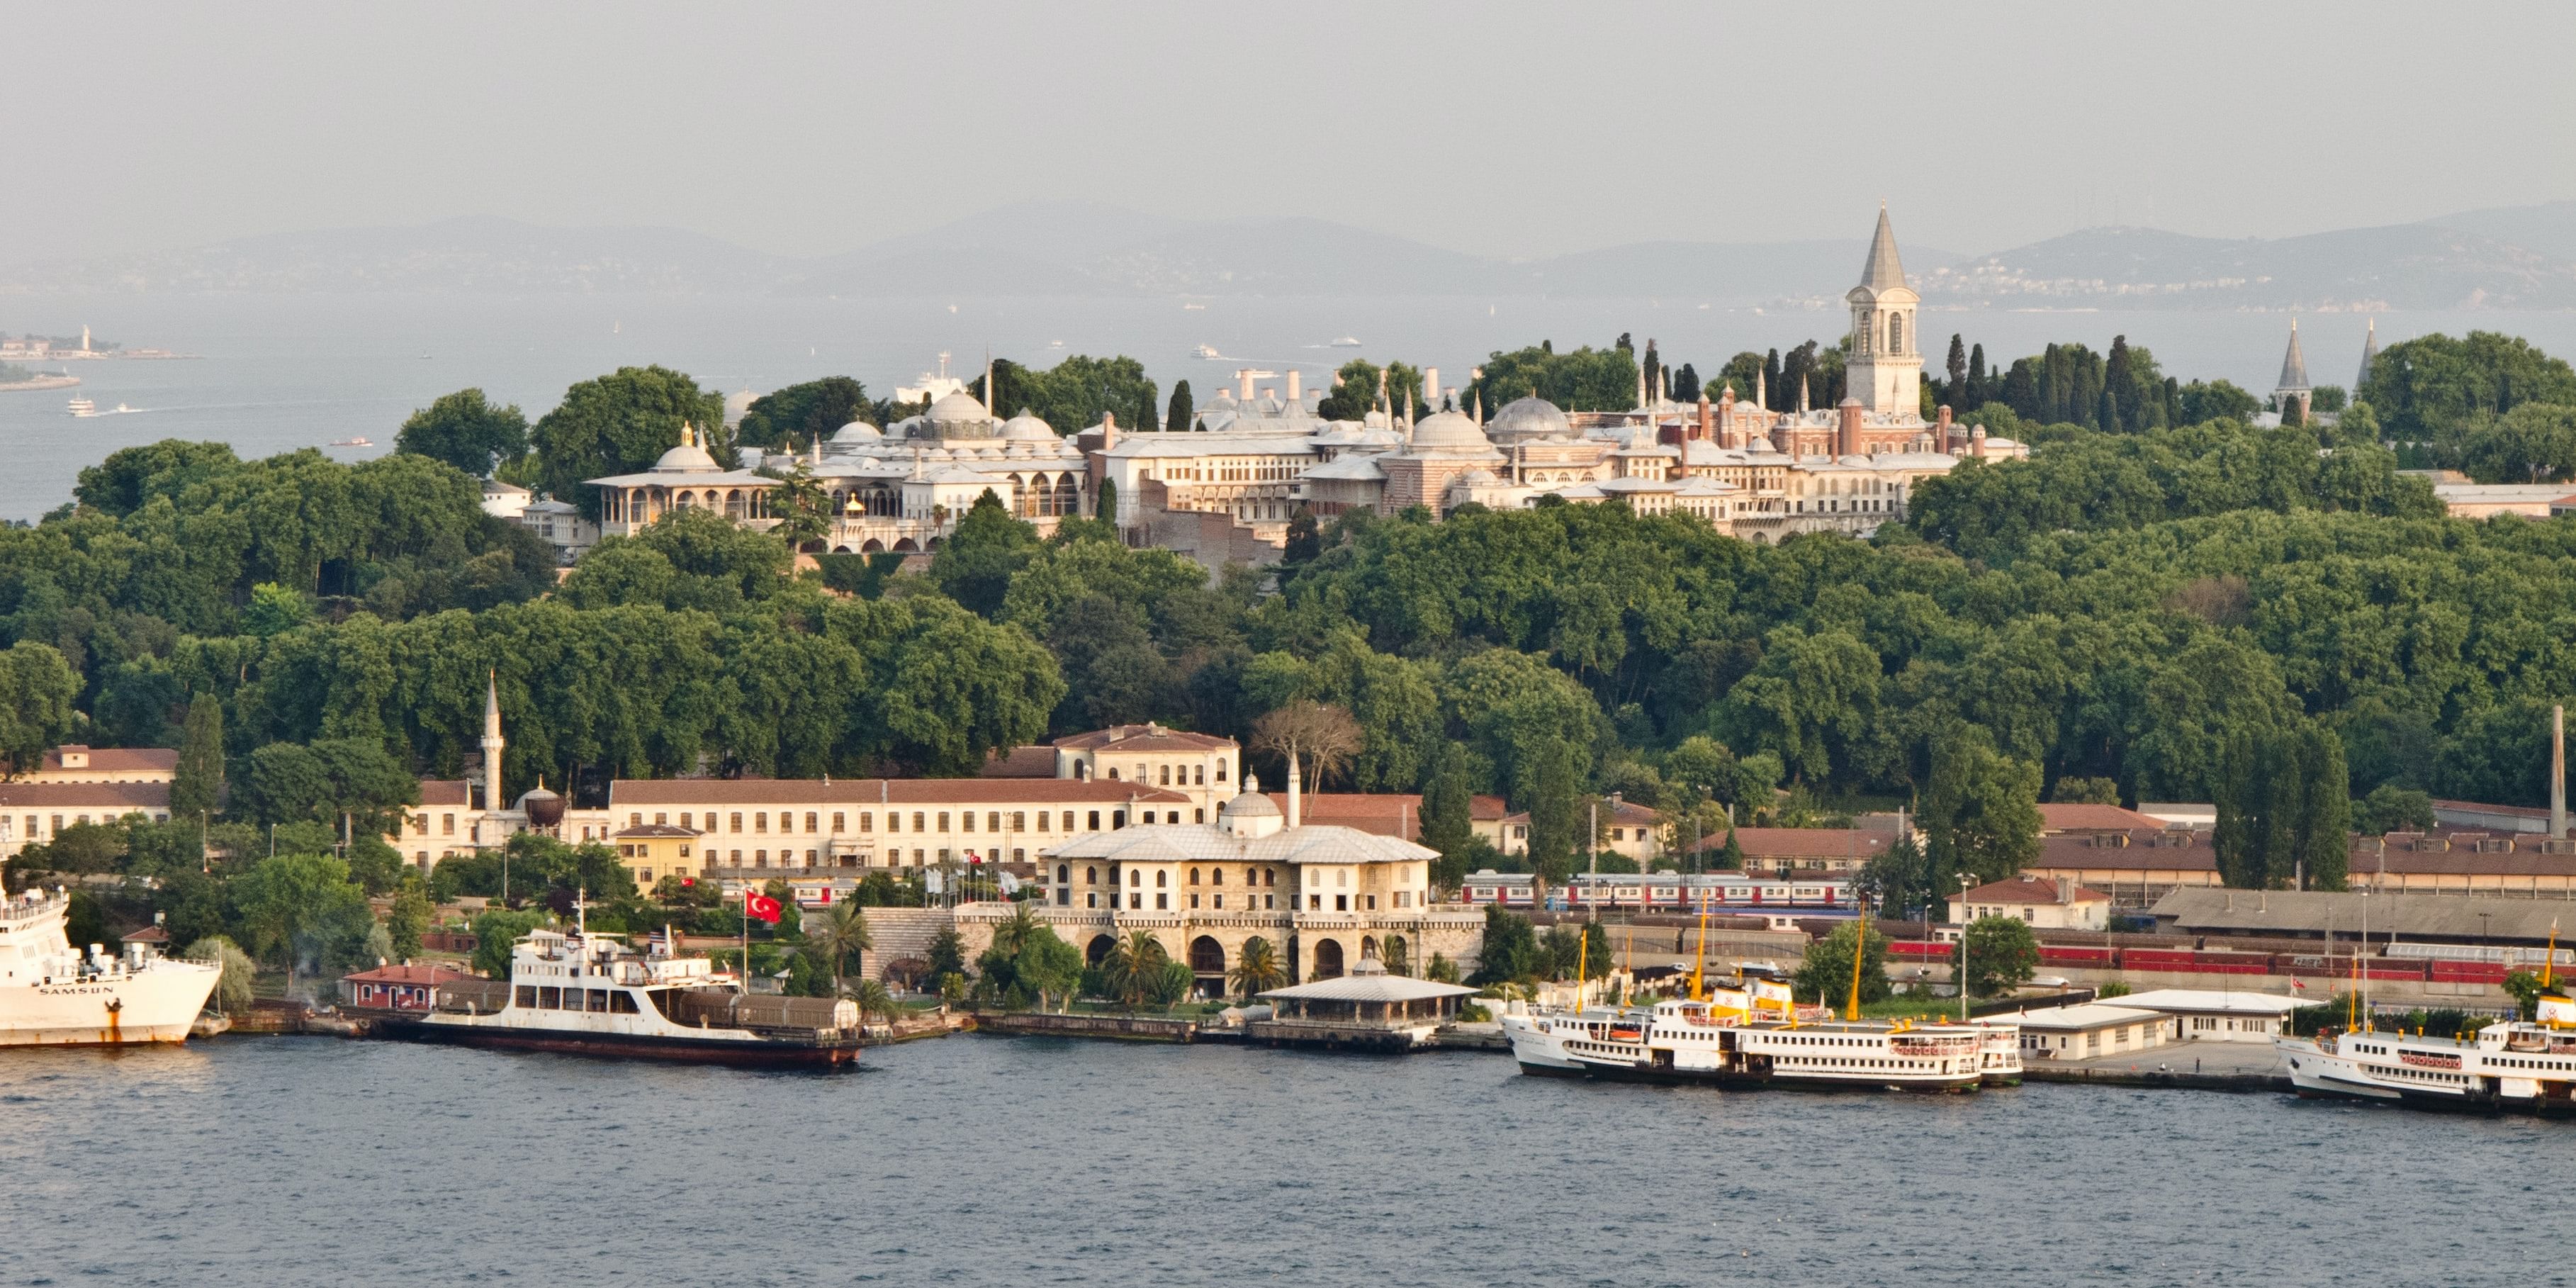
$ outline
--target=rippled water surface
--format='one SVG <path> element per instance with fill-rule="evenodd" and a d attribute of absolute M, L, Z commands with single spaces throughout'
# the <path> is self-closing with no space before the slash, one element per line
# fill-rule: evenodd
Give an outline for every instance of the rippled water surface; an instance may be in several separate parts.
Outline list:
<path fill-rule="evenodd" d="M 959 1037 L 880 1051 L 855 1075 L 768 1074 L 320 1039 L 234 1038 L 145 1053 L 0 1051 L 0 1283 L 247 1285 L 440 1283 L 1585 1285 L 1814 1284 L 2568 1284 L 2575 1276 L 2559 1233 L 2576 1167 L 2576 1125 L 2298 1103 L 2285 1097 L 2039 1086 L 1960 1097 L 1831 1096 L 1606 1086 L 1521 1077 L 1501 1055 L 1352 1058 L 1269 1051 Z"/>

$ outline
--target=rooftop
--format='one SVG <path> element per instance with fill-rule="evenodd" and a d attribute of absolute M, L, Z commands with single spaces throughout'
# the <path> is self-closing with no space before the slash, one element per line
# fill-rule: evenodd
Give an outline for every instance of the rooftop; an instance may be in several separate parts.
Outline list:
<path fill-rule="evenodd" d="M 2108 902 L 2110 896 L 2079 886 L 2069 886 L 2061 902 L 2059 882 L 2018 876 L 1977 886 L 1954 898 L 1960 901 L 1975 903 L 2010 903 L 2040 905 L 2056 905 L 2062 903 Z"/>
<path fill-rule="evenodd" d="M 44 751 L 38 773 L 46 774 L 64 772 L 120 773 L 149 772 L 174 773 L 178 757 L 177 750 L 161 748 L 93 748 L 78 744 L 69 744 Z M 87 766 L 65 771 L 62 762 L 65 752 L 87 757 Z"/>
<path fill-rule="evenodd" d="M 2135 829 L 2153 829 L 2163 826 L 2163 821 L 2150 815 L 2113 805 L 2086 803 L 2042 803 L 2037 807 L 2041 816 L 2043 834 L 2056 832 Z"/>
<path fill-rule="evenodd" d="M 1231 738 L 1170 729 L 1151 722 L 1144 724 L 1115 726 L 1058 738 L 1055 747 L 1076 750 L 1113 750 L 1122 752 L 1144 750 L 1228 750 L 1238 746 Z"/>
<path fill-rule="evenodd" d="M 2169 891 L 2150 909 L 2157 920 L 2188 933 L 2236 932 L 2324 936 L 2330 928 L 2338 935 L 2354 935 L 2361 925 L 2366 903 L 2371 935 L 2397 939 L 2544 944 L 2556 926 L 2563 930 L 2576 921 L 2564 900 L 2485 898 L 2461 895 L 2363 894 L 2356 892 L 2297 892 L 2186 888 Z"/>
<path fill-rule="evenodd" d="M 166 782 L 0 782 L 0 808 L 97 808 L 123 813 L 168 809 L 171 785 Z"/>
<path fill-rule="evenodd" d="M 1371 973 L 1349 975 L 1270 990 L 1257 995 L 1263 998 L 1389 1003 L 1474 995 L 1478 991 L 1474 988 L 1433 982 L 1399 975 Z"/>
<path fill-rule="evenodd" d="M 2161 1018 L 2163 1011 L 2116 1004 L 2086 1003 L 2071 1006 L 2038 1008 L 2011 1013 L 2008 1018 L 2024 1029 L 2053 1030 L 2081 1030 L 2111 1026 Z M 2003 1019 L 2007 1016 L 1998 1015 L 1984 1018 Z"/>
<path fill-rule="evenodd" d="M 1138 826 L 1080 836 L 1048 852 L 1050 857 L 1111 860 L 1127 863 L 1185 862 L 1348 863 L 1421 861 L 1436 857 L 1436 852 L 1406 840 L 1337 825 L 1308 824 L 1259 837 L 1238 837 L 1213 824 L 1167 824 Z"/>
<path fill-rule="evenodd" d="M 1186 803 L 1190 798 L 1180 792 L 1119 781 L 1017 778 L 966 778 L 962 779 L 674 779 L 614 780 L 610 792 L 610 809 L 663 805 L 918 805 L 1016 803 L 1039 804 L 1122 804 L 1132 799 L 1156 804 Z"/>
<path fill-rule="evenodd" d="M 2307 1003 L 2293 996 L 2249 991 L 2186 989 L 2151 989 L 2116 998 L 2119 1008 L 2164 1012 L 2211 1012 L 2283 1016 Z"/>

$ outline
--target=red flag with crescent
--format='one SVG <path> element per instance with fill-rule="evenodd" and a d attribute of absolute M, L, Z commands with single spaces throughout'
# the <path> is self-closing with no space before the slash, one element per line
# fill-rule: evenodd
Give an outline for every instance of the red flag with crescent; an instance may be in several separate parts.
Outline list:
<path fill-rule="evenodd" d="M 760 893 L 747 893 L 745 897 L 745 916 L 773 924 L 781 921 L 782 907 L 779 900 Z"/>

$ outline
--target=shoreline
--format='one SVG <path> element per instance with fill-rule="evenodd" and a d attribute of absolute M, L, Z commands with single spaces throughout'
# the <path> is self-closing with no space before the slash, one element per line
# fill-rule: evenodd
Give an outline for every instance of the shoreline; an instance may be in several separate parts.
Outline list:
<path fill-rule="evenodd" d="M 82 384 L 81 377 L 66 375 L 43 376 L 31 381 L 0 383 L 0 393 L 13 392 L 31 392 L 75 387 Z"/>

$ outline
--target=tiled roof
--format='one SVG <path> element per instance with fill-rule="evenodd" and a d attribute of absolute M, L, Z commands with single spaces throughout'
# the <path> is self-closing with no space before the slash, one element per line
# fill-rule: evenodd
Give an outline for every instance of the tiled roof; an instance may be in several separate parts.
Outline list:
<path fill-rule="evenodd" d="M 1436 852 L 1412 842 L 1343 826 L 1311 824 L 1255 838 L 1236 837 L 1212 825 L 1149 825 L 1083 835 L 1047 853 L 1051 857 L 1136 862 L 1356 863 L 1425 860 L 1436 856 Z"/>
<path fill-rule="evenodd" d="M 2549 854 L 2539 848 L 2546 838 L 2533 834 L 2507 835 L 2476 831 L 2432 834 L 2392 833 L 2385 837 L 2356 837 L 2346 863 L 2355 875 L 2384 871 L 2391 876 L 2418 875 L 2518 877 L 2576 875 L 2576 854 Z M 2158 829 L 2042 837 L 2040 858 L 2029 867 L 2041 873 L 2075 870 L 2209 872 L 2217 870 L 2211 832 Z M 2478 850 L 2478 843 L 2512 847 Z M 2186 835 L 2189 843 L 2172 844 Z"/>
<path fill-rule="evenodd" d="M 1075 750 L 1156 751 L 1222 750 L 1235 748 L 1237 744 L 1230 738 L 1169 729 L 1150 723 L 1141 725 L 1122 725 L 1071 735 L 1058 740 L 1056 746 Z"/>
<path fill-rule="evenodd" d="M 2053 881 L 2021 876 L 1993 882 L 1973 888 L 1957 898 L 1967 902 L 1983 903 L 2060 904 L 2058 885 Z M 2108 896 L 2080 886 L 2071 886 L 2065 902 L 2108 902 Z"/>
<path fill-rule="evenodd" d="M 2114 805 L 2083 803 L 2043 803 L 2038 805 L 2044 833 L 2158 828 L 2163 825 L 2160 819 Z"/>
<path fill-rule="evenodd" d="M 614 780 L 610 793 L 610 809 L 665 805 L 796 805 L 1085 804 L 1123 804 L 1132 799 L 1156 804 L 1185 803 L 1191 798 L 1173 790 L 1105 780 L 963 778 L 959 779 L 880 779 L 822 780 L 792 779 L 670 779 Z"/>
<path fill-rule="evenodd" d="M 1303 823 L 1343 825 L 1385 836 L 1419 837 L 1422 824 L 1421 796 L 1408 793 L 1319 793 L 1304 794 L 1300 803 Z M 1471 819 L 1489 821 L 1506 818 L 1502 797 L 1479 795 L 1471 798 Z M 1287 805 L 1285 792 L 1264 793 L 1284 812 Z"/>
<path fill-rule="evenodd" d="M 155 748 L 91 748 L 75 744 L 44 751 L 39 773 L 72 772 L 174 772 L 179 754 L 175 749 Z M 66 750 L 87 754 L 89 762 L 85 769 L 63 770 L 62 753 Z"/>
<path fill-rule="evenodd" d="M 0 782 L 0 809 L 101 808 L 129 811 L 167 810 L 171 784 L 164 782 Z"/>
<path fill-rule="evenodd" d="M 1016 747 L 989 757 L 979 772 L 982 778 L 1052 778 L 1056 776 L 1056 749 L 1049 745 L 1028 745 Z"/>
<path fill-rule="evenodd" d="M 1473 995 L 1477 989 L 1388 974 L 1368 975 L 1348 975 L 1270 990 L 1257 995 L 1263 998 L 1360 1002 L 1397 1002 Z"/>
<path fill-rule="evenodd" d="M 420 783 L 420 805 L 425 806 L 440 806 L 469 807 L 471 803 L 470 783 L 466 780 L 436 780 L 422 779 Z"/>
<path fill-rule="evenodd" d="M 350 982 L 435 985 L 477 978 L 469 972 L 443 963 L 387 965 L 345 975 L 343 979 Z"/>

